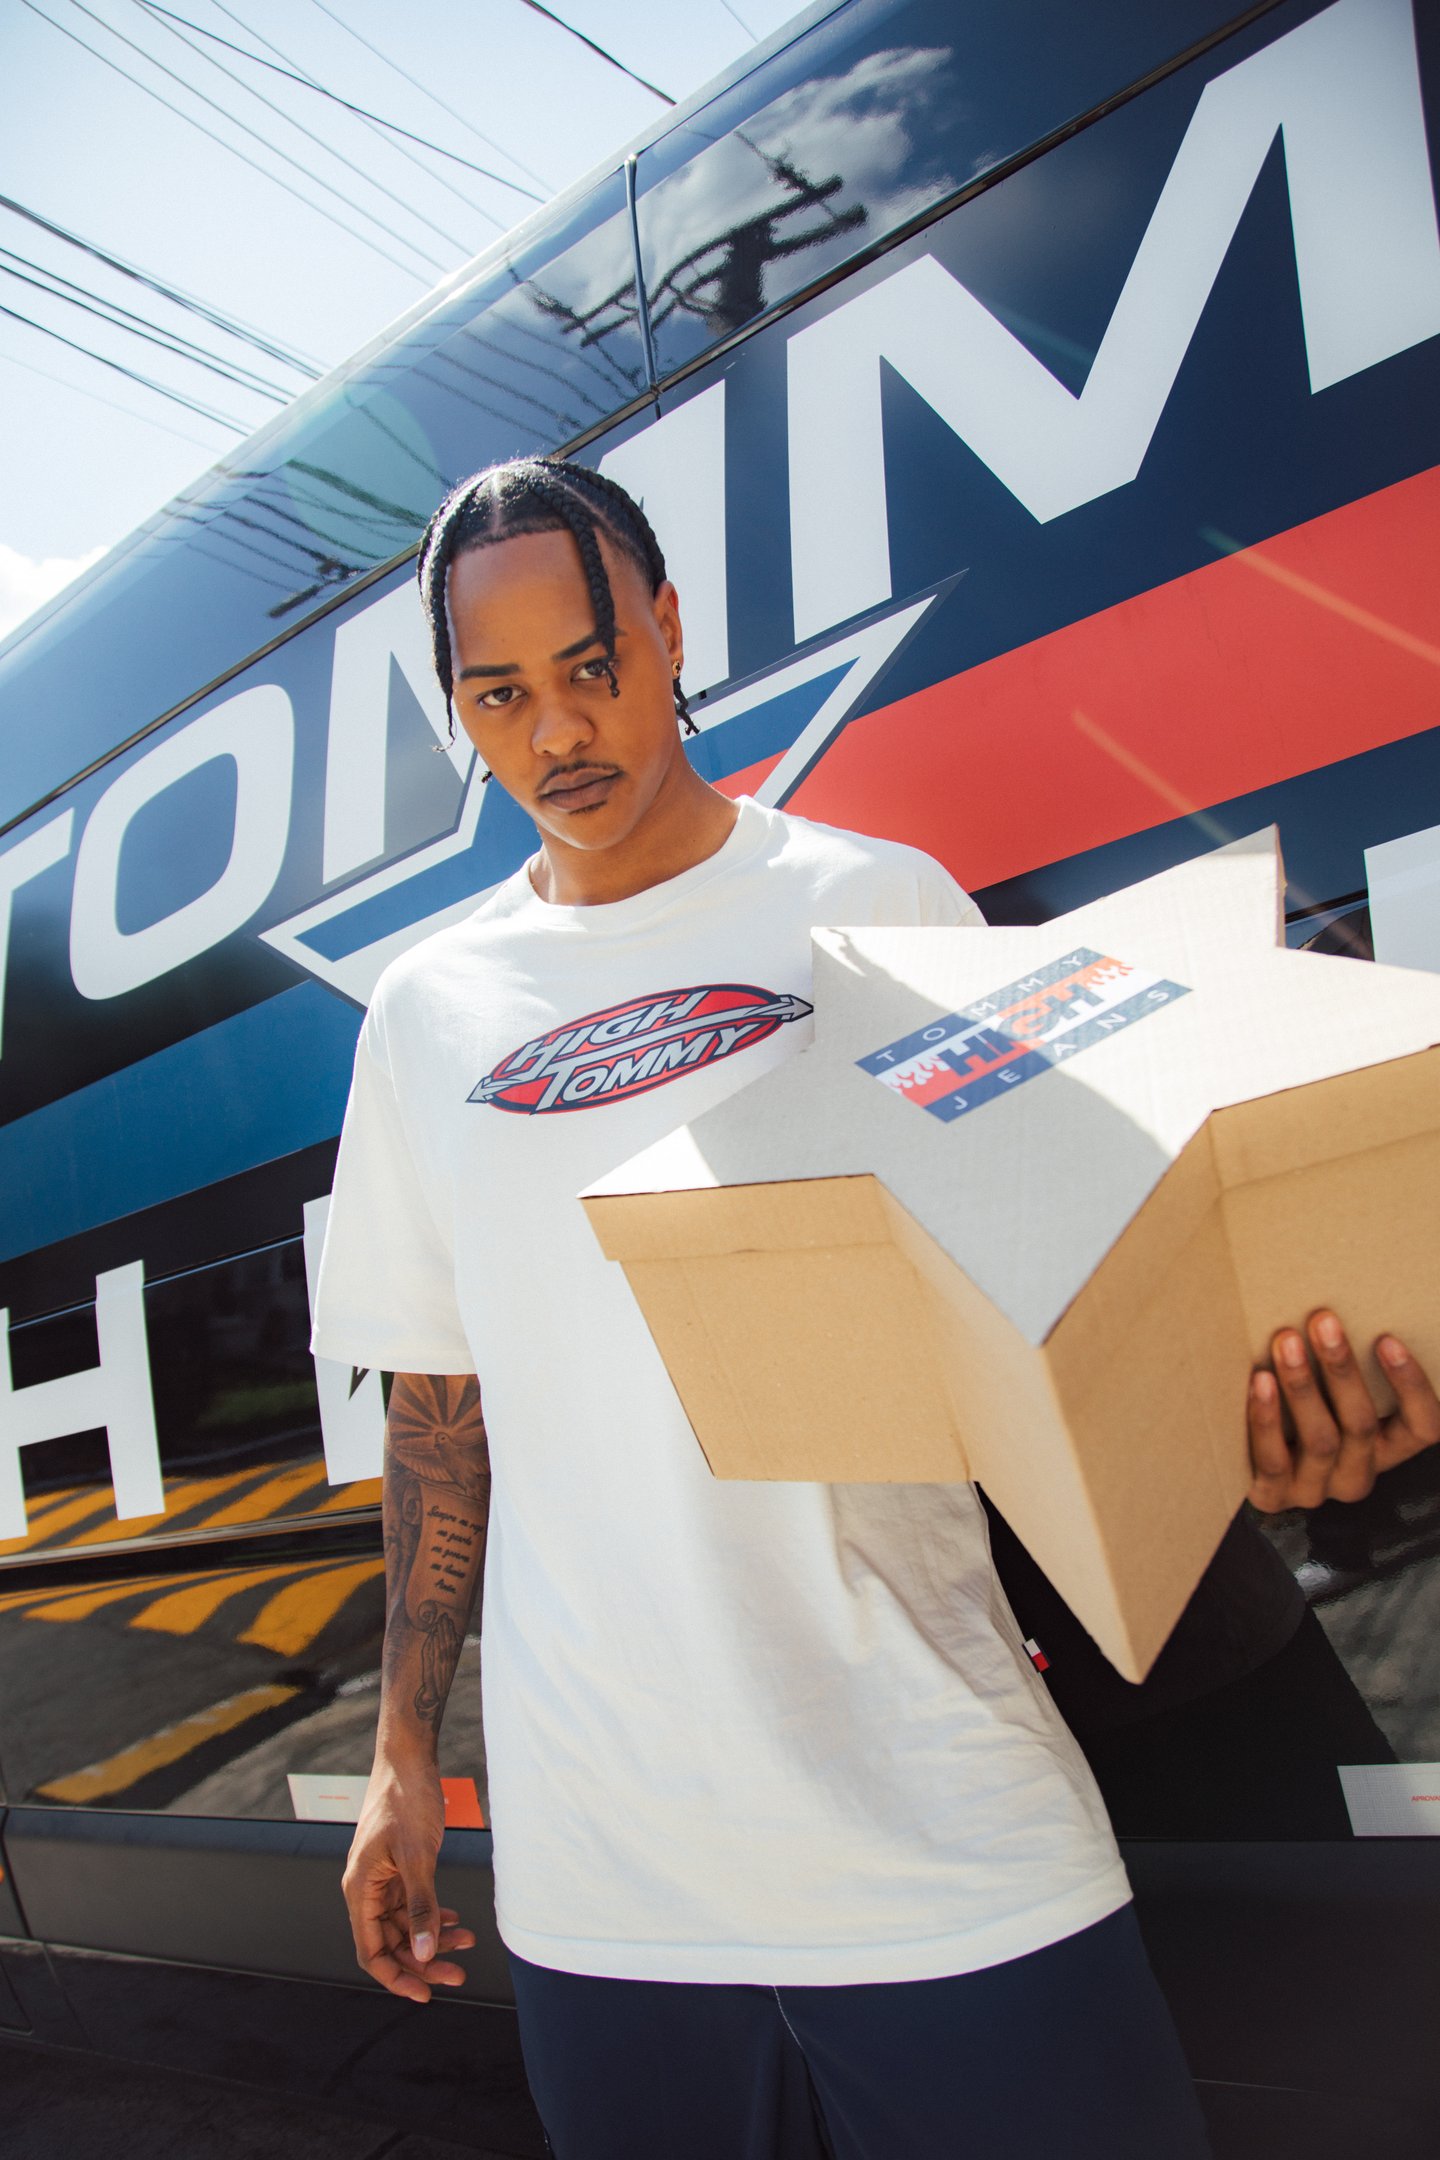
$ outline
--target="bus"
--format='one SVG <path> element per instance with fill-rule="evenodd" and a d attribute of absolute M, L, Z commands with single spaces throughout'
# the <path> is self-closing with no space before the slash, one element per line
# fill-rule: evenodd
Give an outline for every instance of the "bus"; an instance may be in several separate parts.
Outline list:
<path fill-rule="evenodd" d="M 624 152 L 514 229 L 150 520 L 0 646 L 0 2037 L 209 2071 L 525 2157 L 542 2153 L 492 1923 L 478 1641 L 467 1642 L 443 1733 L 443 1896 L 481 1930 L 464 1991 L 416 2015 L 359 1978 L 337 1883 L 373 1746 L 384 1609 L 379 1493 L 385 1377 L 311 1359 L 308 1310 L 355 1038 L 379 970 L 527 858 L 535 830 L 448 732 L 412 580 L 420 531 L 457 478 L 515 453 L 561 454 L 613 474 L 646 503 L 683 599 L 696 766 L 723 790 L 927 848 L 1003 923 L 1037 923 L 1236 837 L 1279 826 L 1292 945 L 1440 968 L 1440 257 L 1431 149 L 1440 89 L 1440 13 L 1429 0 L 820 1 Z M 1139 1691 L 1111 1675 L 997 1521 L 996 1561 L 1102 1783 L 1220 2155 L 1432 2152 L 1440 2119 L 1437 1807 L 1440 1460 L 1420 1455 L 1359 1502 L 1236 1525 L 1246 1552 L 1206 1637 L 1225 1669 L 1175 1656 Z M 1257 1711 L 1246 1629 L 1289 1640 L 1299 1610 L 1328 1647 Z M 1368 1765 L 1362 1807 L 1336 1765 Z"/>

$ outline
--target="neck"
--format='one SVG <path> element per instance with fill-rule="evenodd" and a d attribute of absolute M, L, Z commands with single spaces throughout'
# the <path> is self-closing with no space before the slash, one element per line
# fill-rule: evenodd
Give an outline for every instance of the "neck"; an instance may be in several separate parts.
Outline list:
<path fill-rule="evenodd" d="M 565 906 L 595 905 L 629 898 L 682 873 L 720 850 L 739 816 L 736 804 L 704 781 L 681 753 L 645 815 L 625 838 L 609 848 L 590 850 L 574 847 L 548 832 L 543 835 L 541 853 L 531 866 L 531 884 L 542 901 Z"/>

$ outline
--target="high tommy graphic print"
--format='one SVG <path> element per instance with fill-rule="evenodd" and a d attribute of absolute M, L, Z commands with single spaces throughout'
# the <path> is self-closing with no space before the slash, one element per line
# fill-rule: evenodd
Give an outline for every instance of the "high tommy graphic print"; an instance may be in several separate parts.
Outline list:
<path fill-rule="evenodd" d="M 806 1018 L 813 1009 L 804 998 L 747 984 L 706 984 L 642 995 L 565 1022 L 508 1053 L 472 1090 L 467 1100 L 523 1115 L 577 1110 L 627 1100 L 762 1042 L 785 1024 Z"/>

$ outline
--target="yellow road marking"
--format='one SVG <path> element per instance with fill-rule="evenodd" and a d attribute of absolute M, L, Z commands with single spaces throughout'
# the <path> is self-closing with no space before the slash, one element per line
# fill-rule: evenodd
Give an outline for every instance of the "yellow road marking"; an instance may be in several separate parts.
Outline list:
<path fill-rule="evenodd" d="M 108 1488 L 96 1489 L 91 1488 L 77 1494 L 71 1489 L 27 1510 L 27 1531 L 25 1537 L 0 1541 L 0 1553 L 18 1552 L 40 1543 L 71 1524 L 112 1506 L 112 1495 Z"/>
<path fill-rule="evenodd" d="M 29 1605 L 27 1617 L 58 1621 L 85 1619 L 110 1604 L 172 1587 L 175 1577 L 167 1575 L 151 1575 L 117 1583 L 111 1582 L 83 1592 L 49 1593 L 21 1593 L 8 1601 L 12 1606 Z M 233 1567 L 223 1571 L 221 1579 L 232 1580 L 237 1572 Z M 208 1571 L 204 1580 L 213 1580 L 215 1571 Z"/>
<path fill-rule="evenodd" d="M 263 1519 L 277 1512 L 288 1503 L 315 1486 L 325 1487 L 327 1482 L 324 1461 L 286 1468 L 205 1519 L 207 1528 Z"/>
<path fill-rule="evenodd" d="M 281 1650 L 303 1649 L 330 1617 L 338 1610 L 358 1582 L 383 1569 L 383 1557 L 365 1562 L 342 1564 L 301 1560 L 262 1568 L 246 1567 L 207 1571 L 176 1586 L 173 1575 L 153 1575 L 100 1585 L 90 1590 L 65 1592 L 22 1590 L 0 1598 L 0 1612 L 24 1608 L 26 1618 L 58 1622 L 82 1621 L 108 1606 L 134 1598 L 150 1597 L 154 1600 L 128 1619 L 127 1625 L 178 1635 L 191 1633 L 212 1617 L 229 1599 L 256 1585 L 296 1576 L 304 1578 L 290 1587 L 297 1596 L 287 1604 L 285 1591 L 269 1601 L 254 1624 L 258 1630 L 278 1606 L 277 1640 L 253 1630 L 238 1638 Z M 345 1580 L 332 1596 L 325 1585 L 337 1573 Z M 307 1616 L 313 1611 L 313 1624 L 307 1626 Z"/>
<path fill-rule="evenodd" d="M 360 1585 L 384 1573 L 384 1559 L 379 1557 L 346 1566 L 338 1567 L 325 1574 L 313 1574 L 280 1590 L 266 1602 L 253 1624 L 237 1639 L 292 1656 L 306 1648 Z"/>
<path fill-rule="evenodd" d="M 336 1489 L 310 1512 L 321 1514 L 366 1506 L 379 1505 L 381 1501 L 383 1480 L 377 1477 L 372 1479 L 355 1480 Z"/>
<path fill-rule="evenodd" d="M 148 1529 L 161 1525 L 171 1526 L 178 1516 L 189 1512 L 211 1498 L 264 1475 L 268 1465 L 259 1465 L 246 1470 L 212 1478 L 175 1482 L 166 1491 L 166 1508 L 160 1513 L 138 1518 L 119 1519 L 111 1516 L 106 1522 L 70 1541 L 71 1546 L 81 1547 L 144 1535 Z M 196 1527 L 206 1527 L 211 1518 L 207 1517 Z"/>
<path fill-rule="evenodd" d="M 173 1527 L 177 1520 L 215 1498 L 245 1486 L 251 1488 L 192 1527 L 222 1526 L 267 1519 L 313 1488 L 327 1489 L 328 1497 L 302 1513 L 313 1514 L 379 1503 L 381 1490 L 380 1479 L 358 1481 L 330 1492 L 323 1460 L 307 1465 L 291 1465 L 277 1473 L 266 1463 L 211 1478 L 174 1480 L 167 1483 L 165 1511 L 141 1518 L 118 1519 L 113 1514 L 113 1495 L 107 1486 L 64 1489 L 47 1497 L 28 1509 L 26 1536 L 0 1541 L 0 1557 L 36 1551 L 61 1539 L 62 1534 L 94 1514 L 105 1519 L 77 1536 L 62 1539 L 66 1546 L 89 1547 L 147 1534 L 158 1526 Z"/>
<path fill-rule="evenodd" d="M 253 1584 L 261 1584 L 312 1570 L 314 1563 L 293 1562 L 256 1569 L 236 1569 L 219 1577 L 186 1584 L 155 1600 L 130 1619 L 128 1626 L 178 1635 L 190 1634 L 215 1614 L 226 1601 Z"/>
<path fill-rule="evenodd" d="M 56 1591 L 52 1585 L 43 1590 L 37 1589 L 33 1584 L 29 1587 L 8 1593 L 0 1598 L 0 1612 L 35 1605 L 42 1605 L 71 1597 L 93 1594 L 88 1593 Z M 138 1578 L 125 1586 L 128 1591 L 138 1592 L 165 1582 L 166 1578 L 161 1575 L 145 1578 Z M 106 1585 L 106 1589 L 119 1595 L 125 1594 L 113 1585 Z"/>
<path fill-rule="evenodd" d="M 248 1689 L 182 1720 L 104 1760 L 36 1788 L 40 1798 L 83 1805 L 125 1792 L 146 1774 L 176 1762 L 207 1741 L 288 1700 L 301 1691 L 292 1684 L 274 1683 Z"/>

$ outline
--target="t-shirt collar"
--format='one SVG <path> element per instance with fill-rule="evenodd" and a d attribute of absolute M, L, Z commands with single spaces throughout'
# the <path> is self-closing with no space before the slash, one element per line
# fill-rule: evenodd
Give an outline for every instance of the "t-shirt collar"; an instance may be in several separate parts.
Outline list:
<path fill-rule="evenodd" d="M 738 799 L 738 817 L 723 843 L 713 854 L 672 877 L 620 900 L 583 905 L 567 905 L 544 901 L 535 893 L 529 874 L 534 857 L 508 882 L 503 895 L 504 912 L 527 929 L 545 929 L 599 936 L 627 933 L 664 912 L 716 877 L 729 873 L 759 849 L 769 833 L 773 814 L 746 795 Z"/>

